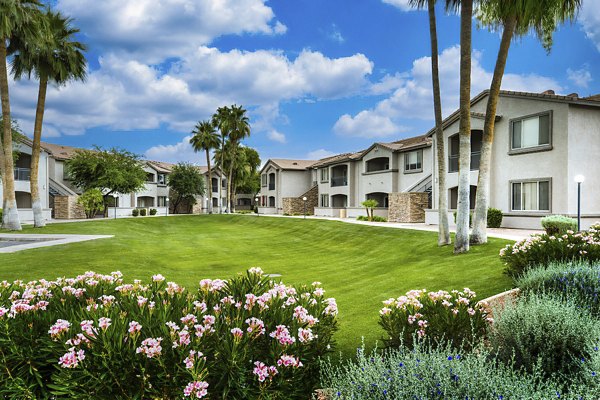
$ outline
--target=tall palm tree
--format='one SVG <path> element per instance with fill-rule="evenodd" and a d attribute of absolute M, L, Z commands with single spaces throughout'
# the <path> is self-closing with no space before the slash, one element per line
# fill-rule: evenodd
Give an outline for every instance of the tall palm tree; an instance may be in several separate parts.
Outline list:
<path fill-rule="evenodd" d="M 210 151 L 218 148 L 221 142 L 219 135 L 218 135 L 214 126 L 211 121 L 199 121 L 192 132 L 193 135 L 190 142 L 195 152 L 198 152 L 204 150 L 206 154 L 206 158 L 208 171 L 208 196 L 209 200 L 208 211 L 211 215 L 213 211 L 212 196 L 212 172 L 210 160 Z"/>
<path fill-rule="evenodd" d="M 9 52 L 15 52 L 12 63 L 12 72 L 16 80 L 26 76 L 30 79 L 32 74 L 39 80 L 38 98 L 35 119 L 31 162 L 30 185 L 34 218 L 34 227 L 42 227 L 46 225 L 43 217 L 38 184 L 42 129 L 45 108 L 47 87 L 49 82 L 58 85 L 64 85 L 73 80 L 85 81 L 86 75 L 86 60 L 83 53 L 86 49 L 85 45 L 75 40 L 75 36 L 80 30 L 72 26 L 72 19 L 47 9 L 43 16 L 45 20 L 43 40 L 32 45 L 20 40 L 12 41 Z"/>
<path fill-rule="evenodd" d="M 442 246 L 451 244 L 450 234 L 448 220 L 448 213 L 446 179 L 446 168 L 445 143 L 442 125 L 442 112 L 440 88 L 439 75 L 438 48 L 436 19 L 435 10 L 436 0 L 410 0 L 410 3 L 413 7 L 422 8 L 427 4 L 429 19 L 429 23 L 431 50 L 432 79 L 435 123 L 435 133 L 437 160 L 437 166 L 438 184 L 437 188 L 438 198 L 438 245 Z"/>
<path fill-rule="evenodd" d="M 487 102 L 478 179 L 476 201 L 473 219 L 473 229 L 470 241 L 475 244 L 487 243 L 487 213 L 489 206 L 490 178 L 490 168 L 494 134 L 496 112 L 500 89 L 511 42 L 515 36 L 520 37 L 534 30 L 546 49 L 550 49 L 552 42 L 552 36 L 558 24 L 574 18 L 581 5 L 581 0 L 494 0 L 482 4 L 477 15 L 480 22 L 493 28 L 503 28 L 503 32 Z"/>
<path fill-rule="evenodd" d="M 230 131 L 229 124 L 229 120 L 230 108 L 226 106 L 217 108 L 216 113 L 212 117 L 212 122 L 215 127 L 217 127 L 220 133 L 220 138 L 221 146 L 218 159 L 219 169 L 219 174 L 221 178 L 219 184 L 219 213 L 222 213 L 222 182 L 224 174 L 224 163 L 225 151 L 224 147 Z M 215 157 L 217 157 L 217 152 L 215 152 Z"/>
<path fill-rule="evenodd" d="M 40 3 L 36 0 L 0 0 L 0 94 L 3 121 L 11 121 L 7 64 L 7 44 L 18 37 L 31 44 L 35 43 L 40 40 L 39 29 L 40 19 Z M 14 179 L 14 171 L 12 154 L 13 148 L 13 143 L 11 125 L 7 122 L 3 125 L 2 140 L 2 148 L 0 149 L 3 153 L 0 167 L 2 171 L 3 199 L 3 216 L 2 227 L 11 230 L 21 230 L 16 201 Z"/>
<path fill-rule="evenodd" d="M 469 202 L 470 180 L 471 135 L 470 112 L 471 68 L 472 27 L 473 5 L 473 0 L 462 0 L 460 3 L 460 18 L 461 24 L 460 37 L 461 54 L 460 69 L 460 101 L 459 140 L 459 174 L 458 191 L 457 224 L 455 240 L 454 252 L 458 254 L 468 252 L 469 248 L 469 216 L 470 206 Z M 454 3 L 458 4 L 458 0 Z"/>
<path fill-rule="evenodd" d="M 246 115 L 246 111 L 242 106 L 232 105 L 230 109 L 229 120 L 229 138 L 231 142 L 230 150 L 232 153 L 230 160 L 229 170 L 227 182 L 227 192 L 228 206 L 230 210 L 233 210 L 234 205 L 233 196 L 236 194 L 232 190 L 232 185 L 233 173 L 235 166 L 237 157 L 234 156 L 238 153 L 240 141 L 249 136 L 251 132 L 249 119 Z"/>

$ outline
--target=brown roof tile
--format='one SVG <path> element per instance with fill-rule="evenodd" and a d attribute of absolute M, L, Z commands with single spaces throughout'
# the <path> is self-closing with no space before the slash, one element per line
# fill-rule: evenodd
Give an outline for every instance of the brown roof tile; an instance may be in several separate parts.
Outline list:
<path fill-rule="evenodd" d="M 73 158 L 76 152 L 80 151 L 84 149 L 67 146 L 49 143 L 45 142 L 41 142 L 41 147 L 49 153 L 56 159 L 61 160 L 67 160 Z"/>
<path fill-rule="evenodd" d="M 278 167 L 285 170 L 304 170 L 308 168 L 315 163 L 315 160 L 305 160 L 283 159 L 270 159 L 270 161 Z"/>

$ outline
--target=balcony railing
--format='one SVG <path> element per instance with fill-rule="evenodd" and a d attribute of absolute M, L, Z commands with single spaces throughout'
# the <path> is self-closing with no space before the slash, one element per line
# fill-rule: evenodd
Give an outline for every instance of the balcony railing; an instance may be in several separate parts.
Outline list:
<path fill-rule="evenodd" d="M 14 179 L 17 181 L 28 181 L 30 180 L 31 170 L 28 168 L 20 168 L 16 167 L 15 169 L 14 167 Z"/>
<path fill-rule="evenodd" d="M 275 190 L 275 183 L 269 183 L 268 188 L 268 190 Z"/>
<path fill-rule="evenodd" d="M 213 193 L 217 193 L 219 189 L 218 186 L 217 184 L 217 186 L 213 185 L 212 187 L 212 191 Z"/>
<path fill-rule="evenodd" d="M 346 176 L 343 176 L 339 177 L 332 177 L 331 180 L 331 187 L 346 186 L 348 185 L 348 180 Z"/>
<path fill-rule="evenodd" d="M 459 168 L 459 155 L 450 155 L 448 159 L 448 172 L 458 172 Z M 481 152 L 471 152 L 471 170 L 478 170 L 480 165 Z"/>

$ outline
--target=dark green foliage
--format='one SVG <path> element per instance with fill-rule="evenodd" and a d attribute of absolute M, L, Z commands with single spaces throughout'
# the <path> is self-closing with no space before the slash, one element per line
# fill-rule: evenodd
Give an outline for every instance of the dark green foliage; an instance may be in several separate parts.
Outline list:
<path fill-rule="evenodd" d="M 198 168 L 190 163 L 180 162 L 173 169 L 171 173 L 168 177 L 168 183 L 174 199 L 172 206 L 174 210 L 177 210 L 179 205 L 184 201 L 191 205 L 196 204 L 196 196 L 203 195 L 205 192 L 205 180 L 203 175 Z"/>
<path fill-rule="evenodd" d="M 487 218 L 487 227 L 490 228 L 500 228 L 502 223 L 503 215 L 502 211 L 498 209 L 494 208 L 490 208 L 488 209 Z"/>
<path fill-rule="evenodd" d="M 153 216 L 157 214 L 157 209 L 151 208 L 149 211 L 149 215 Z"/>
<path fill-rule="evenodd" d="M 82 206 L 86 215 L 88 219 L 94 218 L 104 207 L 104 200 L 103 195 L 100 189 L 89 189 L 77 198 L 77 203 Z"/>
<path fill-rule="evenodd" d="M 147 210 L 145 208 L 141 208 L 140 210 L 139 208 L 139 212 L 140 216 L 146 216 L 147 214 Z"/>
<path fill-rule="evenodd" d="M 132 216 L 135 217 L 139 216 L 140 214 L 140 210 L 136 208 L 132 210 Z"/>
<path fill-rule="evenodd" d="M 371 220 L 373 222 L 387 222 L 387 219 L 384 217 L 382 217 L 374 215 Z M 359 221 L 369 221 L 369 217 L 365 216 L 358 216 L 356 219 Z"/>
<path fill-rule="evenodd" d="M 561 235 L 565 234 L 569 231 L 577 231 L 577 220 L 575 219 L 560 215 L 551 215 L 553 216 L 548 216 L 541 219 L 542 226 L 545 230 L 548 235 Z"/>

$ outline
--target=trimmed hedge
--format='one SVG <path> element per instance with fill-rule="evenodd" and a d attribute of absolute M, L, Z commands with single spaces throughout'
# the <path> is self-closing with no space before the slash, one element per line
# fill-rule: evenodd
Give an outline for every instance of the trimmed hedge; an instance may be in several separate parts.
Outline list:
<path fill-rule="evenodd" d="M 577 220 L 575 219 L 560 215 L 552 215 L 541 218 L 541 224 L 544 229 L 548 235 L 561 235 L 565 234 L 569 231 L 577 231 Z"/>

